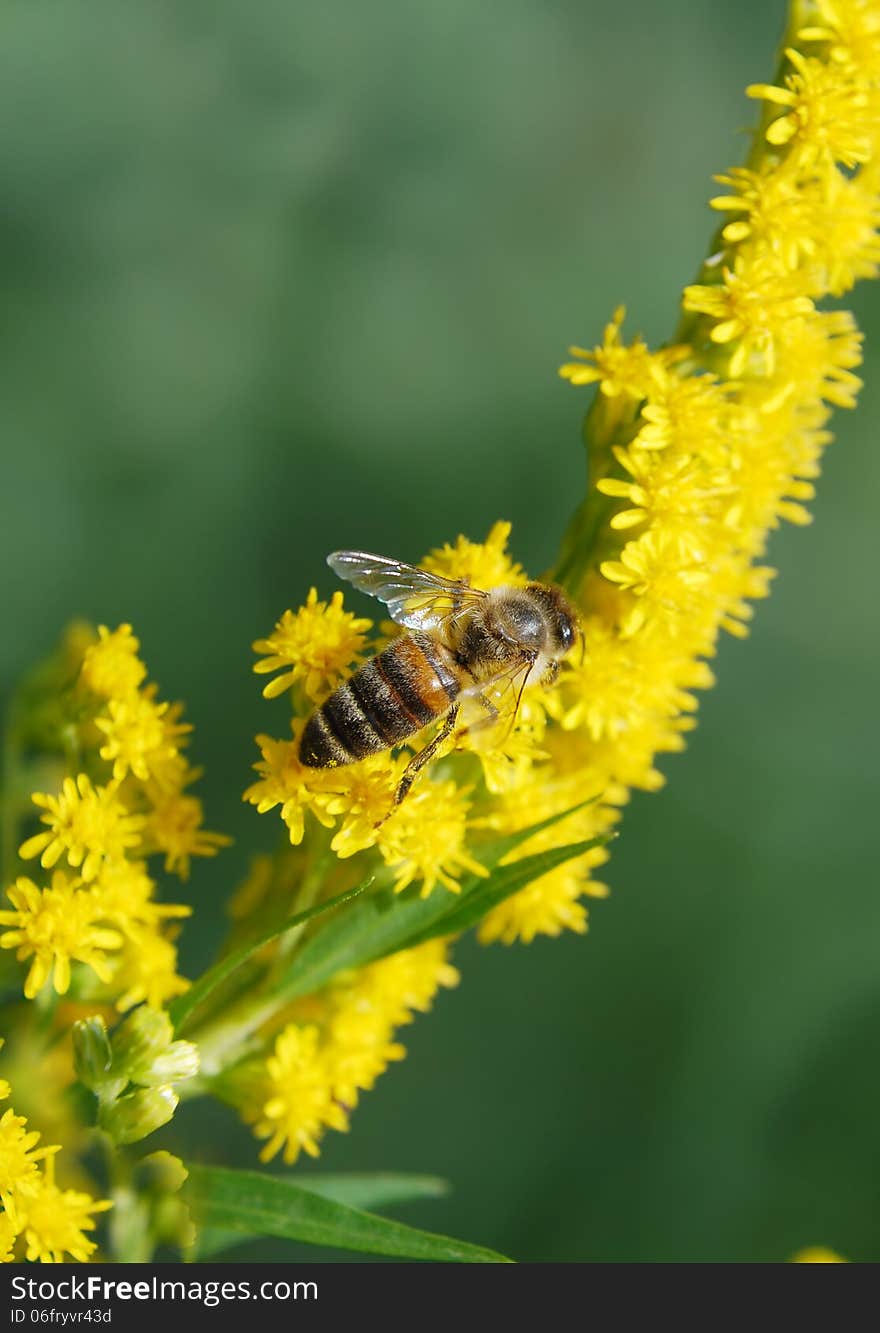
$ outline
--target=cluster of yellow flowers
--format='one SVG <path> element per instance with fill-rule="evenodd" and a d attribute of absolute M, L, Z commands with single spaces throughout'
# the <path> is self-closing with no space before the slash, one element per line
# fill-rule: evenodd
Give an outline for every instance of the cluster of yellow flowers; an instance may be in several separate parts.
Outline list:
<path fill-rule="evenodd" d="M 240 1109 L 258 1137 L 268 1139 L 259 1156 L 266 1162 L 283 1150 L 284 1163 L 293 1164 L 301 1150 L 312 1156 L 318 1155 L 320 1139 L 326 1129 L 348 1130 L 348 1112 L 357 1105 L 359 1091 L 369 1090 L 390 1062 L 404 1058 L 405 1048 L 393 1038 L 396 1027 L 411 1021 L 414 1011 L 425 1012 L 439 988 L 457 985 L 458 974 L 448 961 L 448 947 L 443 941 L 431 941 L 339 977 L 325 991 L 294 1004 L 289 1020 L 272 1042 L 270 1055 L 244 1061 L 217 1083 L 218 1093 Z"/>
<path fill-rule="evenodd" d="M 26 772 L 29 748 L 39 754 L 29 817 L 40 824 L 18 851 L 48 873 L 45 883 L 22 873 L 1 885 L 10 905 L 0 910 L 0 948 L 24 965 L 23 994 L 43 1011 L 42 1058 L 66 1060 L 59 1088 L 73 1082 L 73 1060 L 60 1034 L 80 1016 L 76 1072 L 98 1099 L 100 1127 L 116 1147 L 137 1141 L 168 1121 L 178 1102 L 172 1084 L 187 1078 L 190 1096 L 209 1091 L 234 1105 L 263 1141 L 262 1160 L 316 1153 L 326 1129 L 345 1130 L 360 1093 L 405 1052 L 395 1033 L 457 979 L 446 940 L 415 932 L 408 948 L 323 978 L 313 993 L 290 1002 L 283 986 L 308 923 L 287 921 L 372 876 L 421 910 L 490 874 L 491 848 L 507 835 L 526 834 L 503 862 L 608 836 L 633 788 L 659 788 L 658 755 L 682 749 L 721 629 L 745 635 L 752 600 L 766 595 L 772 571 L 761 564 L 770 531 L 782 520 L 805 523 L 832 407 L 854 405 L 861 338 L 850 315 L 814 305 L 880 270 L 880 19 L 870 0 L 817 0 L 797 5 L 779 83 L 750 88 L 766 110 L 748 165 L 718 178 L 730 192 L 711 202 L 725 217 L 714 251 L 685 295 L 676 343 L 657 351 L 623 339 L 620 310 L 593 351 L 575 348 L 560 373 L 574 384 L 599 386 L 588 419 L 592 491 L 572 523 L 555 576 L 579 605 L 582 635 L 553 684 L 526 689 L 512 728 L 450 737 L 400 805 L 394 799 L 410 755 L 405 746 L 338 769 L 302 765 L 298 746 L 307 717 L 355 667 L 399 632 L 346 611 L 341 591 L 321 602 L 316 589 L 255 645 L 268 700 L 288 696 L 294 716 L 284 737 L 258 736 L 257 779 L 243 795 L 261 813 L 278 810 L 292 848 L 259 859 L 233 903 L 233 945 L 245 941 L 250 971 L 185 1042 L 173 1038 L 188 982 L 177 974 L 176 923 L 190 908 L 160 901 L 149 858 L 185 880 L 192 856 L 213 856 L 229 839 L 204 830 L 179 706 L 158 700 L 130 626 L 71 631 L 54 669 L 28 700 L 42 740 L 14 736 Z M 41 1147 L 26 1118 L 7 1109 L 0 1119 L 0 1259 L 89 1260 L 95 1217 L 111 1203 L 54 1183 L 55 1147 Z M 608 893 L 592 876 L 608 855 L 596 844 L 491 906 L 477 926 L 480 940 L 509 943 L 587 929 L 586 899 Z M 506 549 L 511 527 L 498 521 L 482 543 L 460 538 L 424 556 L 425 570 L 484 589 L 529 582 Z M 110 1037 L 103 1022 L 115 1012 L 129 1013 Z M 80 1148 L 74 1130 L 63 1142 L 74 1160 Z M 27 1089 L 16 1075 L 17 1103 L 28 1109 Z"/>
<path fill-rule="evenodd" d="M 202 803 L 184 790 L 198 776 L 181 752 L 189 727 L 179 721 L 182 707 L 158 701 L 129 624 L 111 631 L 103 625 L 91 641 L 78 630 L 65 649 L 78 668 L 67 696 L 66 740 L 73 751 L 74 771 L 65 775 L 56 794 L 37 791 L 31 796 L 44 829 L 28 838 L 18 850 L 23 861 L 37 860 L 52 877 L 43 887 L 24 875 L 6 890 L 12 908 L 0 911 L 0 946 L 30 964 L 24 984 L 24 995 L 34 999 L 51 975 L 56 993 L 66 994 L 71 984 L 71 963 L 84 964 L 77 986 L 77 996 L 114 1003 L 122 1012 L 143 1001 L 159 1008 L 189 984 L 177 974 L 173 919 L 189 915 L 190 907 L 158 902 L 146 859 L 153 854 L 163 857 L 165 869 L 186 877 L 192 855 L 211 855 L 229 839 L 201 830 Z"/>
<path fill-rule="evenodd" d="M 40 1132 L 27 1129 L 27 1118 L 7 1108 L 0 1117 L 0 1263 L 13 1262 L 18 1258 L 44 1262 L 62 1262 L 66 1254 L 80 1262 L 87 1262 L 97 1247 L 86 1233 L 95 1230 L 94 1215 L 111 1208 L 111 1201 L 93 1199 L 89 1194 L 73 1189 L 61 1189 L 55 1182 L 55 1158 L 60 1146 L 39 1146 Z M 8 1082 L 0 1078 L 0 1100 L 6 1100 L 12 1093 Z"/>
<path fill-rule="evenodd" d="M 682 324 L 674 345 L 652 352 L 640 338 L 624 342 L 620 309 L 593 351 L 577 348 L 560 373 L 574 384 L 599 386 L 588 421 L 593 494 L 576 517 L 556 576 L 578 600 L 583 636 L 552 688 L 527 690 L 513 732 L 496 749 L 448 750 L 396 811 L 392 799 L 408 756 L 383 754 L 342 769 L 311 769 L 298 762 L 298 740 L 305 718 L 360 661 L 383 645 L 394 626 L 370 642 L 371 623 L 345 611 L 340 591 L 323 604 L 314 588 L 300 611 L 285 613 L 269 637 L 254 644 L 260 673 L 279 672 L 263 691 L 270 698 L 290 691 L 295 716 L 290 740 L 260 736 L 259 779 L 244 795 L 261 813 L 277 807 L 296 846 L 318 825 L 330 831 L 329 848 L 339 858 L 371 855 L 392 868 L 397 889 L 419 882 L 423 894 L 459 889 L 463 874 L 479 873 L 481 839 L 526 828 L 596 798 L 518 846 L 511 859 L 610 832 L 631 789 L 655 790 L 663 784 L 657 756 L 682 749 L 698 703 L 693 691 L 714 683 L 710 665 L 720 629 L 744 637 L 751 614 L 750 600 L 766 596 L 773 571 L 761 563 L 769 535 L 782 519 L 805 524 L 832 406 L 854 406 L 861 337 L 850 314 L 816 310 L 818 297 L 841 294 L 880 265 L 880 26 L 874 6 L 861 0 L 821 0 L 796 8 L 779 84 L 748 89 L 768 107 L 747 166 L 718 178 L 731 192 L 711 202 L 729 217 L 697 282 L 684 290 Z M 601 846 L 541 877 L 488 912 L 479 927 L 480 940 L 510 942 L 587 928 L 584 898 L 608 893 L 592 872 L 608 858 Z M 307 1072 L 326 1090 L 318 1034 L 300 1026 L 262 1067 L 273 1091 L 260 1116 L 252 1102 L 248 1114 L 277 1151 L 283 1124 L 289 1151 L 314 1142 L 313 1125 L 333 1120 L 288 1117 Z M 482 544 L 461 539 L 425 556 L 424 569 L 486 589 L 528 581 L 506 551 L 510 525 L 497 523 Z"/>

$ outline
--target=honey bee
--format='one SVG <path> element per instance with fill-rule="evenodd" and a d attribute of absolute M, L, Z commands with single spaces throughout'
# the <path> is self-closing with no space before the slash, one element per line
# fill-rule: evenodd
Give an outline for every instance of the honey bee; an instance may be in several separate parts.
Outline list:
<path fill-rule="evenodd" d="M 497 723 L 512 728 L 526 684 L 540 681 L 548 685 L 558 674 L 560 663 L 577 639 L 577 615 L 560 589 L 538 582 L 483 591 L 463 580 L 452 581 L 399 561 L 359 551 L 339 551 L 328 556 L 327 563 L 340 578 L 385 603 L 393 621 L 409 630 L 361 666 L 310 715 L 300 738 L 299 757 L 304 765 L 321 769 L 346 765 L 397 746 L 440 718 L 446 719 L 433 738 L 409 762 L 398 788 L 393 809 L 404 799 L 418 773 L 455 729 L 464 704 L 477 704 L 477 721 L 457 733 L 458 737 Z"/>

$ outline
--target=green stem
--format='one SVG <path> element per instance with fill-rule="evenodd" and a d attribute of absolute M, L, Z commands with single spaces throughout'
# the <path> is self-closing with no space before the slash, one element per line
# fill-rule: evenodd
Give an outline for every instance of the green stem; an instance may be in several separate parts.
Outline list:
<path fill-rule="evenodd" d="M 577 601 L 585 574 L 611 552 L 605 549 L 609 520 L 619 502 L 596 490 L 596 480 L 608 476 L 624 476 L 613 460 L 612 446 L 616 443 L 625 443 L 639 406 L 634 403 L 627 415 L 612 417 L 602 391 L 598 388 L 582 425 L 588 460 L 587 494 L 573 515 L 562 541 L 559 560 L 547 578 L 562 585 Z M 792 0 L 774 81 L 781 84 L 787 64 L 785 49 L 792 45 L 798 31 L 806 24 L 811 8 L 810 0 Z M 754 132 L 746 162 L 747 168 L 756 169 L 770 156 L 780 156 L 766 141 L 766 127 L 778 112 L 769 104 L 763 102 L 760 120 Z M 723 259 L 729 248 L 723 238 L 724 218 L 714 233 L 707 258 L 702 262 L 696 281 L 700 284 L 717 282 L 723 270 Z M 701 313 L 682 309 L 677 327 L 669 345 L 689 344 L 697 349 L 704 340 L 700 336 L 701 328 L 709 328 L 708 318 Z M 706 369 L 704 356 L 695 364 L 701 369 Z"/>
<path fill-rule="evenodd" d="M 325 884 L 327 868 L 336 860 L 330 849 L 332 831 L 319 827 L 314 834 L 309 862 L 293 901 L 290 905 L 291 914 L 304 911 L 313 906 Z M 304 923 L 291 929 L 280 939 L 276 957 L 267 980 L 271 983 L 278 973 L 286 969 L 293 954 L 297 948 L 308 923 Z"/>
<path fill-rule="evenodd" d="M 181 1083 L 177 1089 L 182 1100 L 188 1100 L 205 1093 L 209 1082 L 241 1056 L 254 1033 L 276 1013 L 279 1007 L 279 997 L 248 993 L 227 1009 L 221 1018 L 208 1023 L 204 1028 L 196 1028 L 189 1038 L 198 1044 L 200 1060 L 200 1072 L 197 1078 Z"/>

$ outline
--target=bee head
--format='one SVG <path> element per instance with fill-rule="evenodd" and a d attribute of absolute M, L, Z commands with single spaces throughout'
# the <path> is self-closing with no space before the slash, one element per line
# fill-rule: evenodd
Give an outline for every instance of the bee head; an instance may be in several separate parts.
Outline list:
<path fill-rule="evenodd" d="M 579 631 L 577 615 L 564 593 L 556 586 L 536 583 L 528 585 L 528 590 L 540 605 L 543 613 L 549 640 L 556 656 L 564 656 L 576 643 Z"/>

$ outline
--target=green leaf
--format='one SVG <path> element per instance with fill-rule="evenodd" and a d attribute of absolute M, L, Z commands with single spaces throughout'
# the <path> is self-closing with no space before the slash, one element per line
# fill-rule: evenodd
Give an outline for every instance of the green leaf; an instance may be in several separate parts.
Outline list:
<path fill-rule="evenodd" d="M 178 997 L 169 1007 L 169 1013 L 175 1028 L 175 1032 L 179 1032 L 193 1012 L 203 1004 L 214 990 L 264 946 L 294 928 L 359 896 L 372 884 L 372 877 L 357 886 L 333 898 L 313 906 L 288 918 L 252 939 L 220 960 L 203 974 L 183 995 Z"/>
<path fill-rule="evenodd" d="M 512 1262 L 496 1252 L 436 1234 L 425 1232 L 324 1197 L 290 1180 L 257 1172 L 190 1165 L 184 1193 L 199 1226 L 253 1236 L 270 1235 L 315 1245 L 436 1262 Z"/>
<path fill-rule="evenodd" d="M 488 911 L 532 882 L 569 860 L 576 858 L 608 841 L 608 835 L 601 835 L 591 839 L 543 851 L 517 861 L 497 867 L 488 878 L 480 880 L 472 892 L 456 900 L 450 910 L 436 923 L 427 927 L 408 941 L 408 948 L 440 935 L 460 934 L 479 922 Z"/>
<path fill-rule="evenodd" d="M 515 863 L 517 868 L 496 865 L 500 858 L 542 830 L 564 819 L 591 801 L 587 801 L 518 832 L 492 841 L 478 850 L 490 873 L 488 878 L 473 875 L 464 880 L 460 895 L 437 886 L 427 899 L 421 899 L 417 885 L 398 895 L 388 888 L 374 892 L 335 917 L 300 947 L 287 972 L 281 976 L 273 993 L 286 1001 L 316 991 L 340 971 L 364 965 L 418 942 L 457 931 L 455 925 L 446 926 L 446 918 L 457 914 L 473 895 L 480 893 L 480 902 L 485 904 L 494 890 L 499 901 L 554 866 L 596 844 L 574 844 L 575 851 L 564 849 L 566 854 L 549 865 L 542 858 L 549 854 L 543 852 Z M 480 913 L 489 909 L 483 904 Z"/>
<path fill-rule="evenodd" d="M 377 1173 L 319 1174 L 297 1175 L 294 1183 L 311 1193 L 347 1206 L 361 1209 L 385 1207 L 422 1199 L 441 1197 L 449 1192 L 448 1183 L 439 1177 L 402 1173 Z M 239 1244 L 245 1243 L 252 1237 L 240 1232 L 207 1227 L 200 1229 L 196 1246 L 197 1257 L 203 1259 Z"/>
<path fill-rule="evenodd" d="M 477 858 L 490 868 L 498 864 L 508 853 L 529 840 L 537 834 L 564 821 L 574 814 L 600 800 L 601 792 L 590 797 L 563 811 L 551 815 L 523 829 L 485 841 L 476 847 Z"/>
<path fill-rule="evenodd" d="M 378 1172 L 374 1173 L 315 1173 L 298 1175 L 294 1183 L 303 1189 L 338 1203 L 361 1209 L 385 1207 L 421 1199 L 442 1197 L 449 1193 L 449 1183 L 439 1177 L 407 1173 Z"/>

